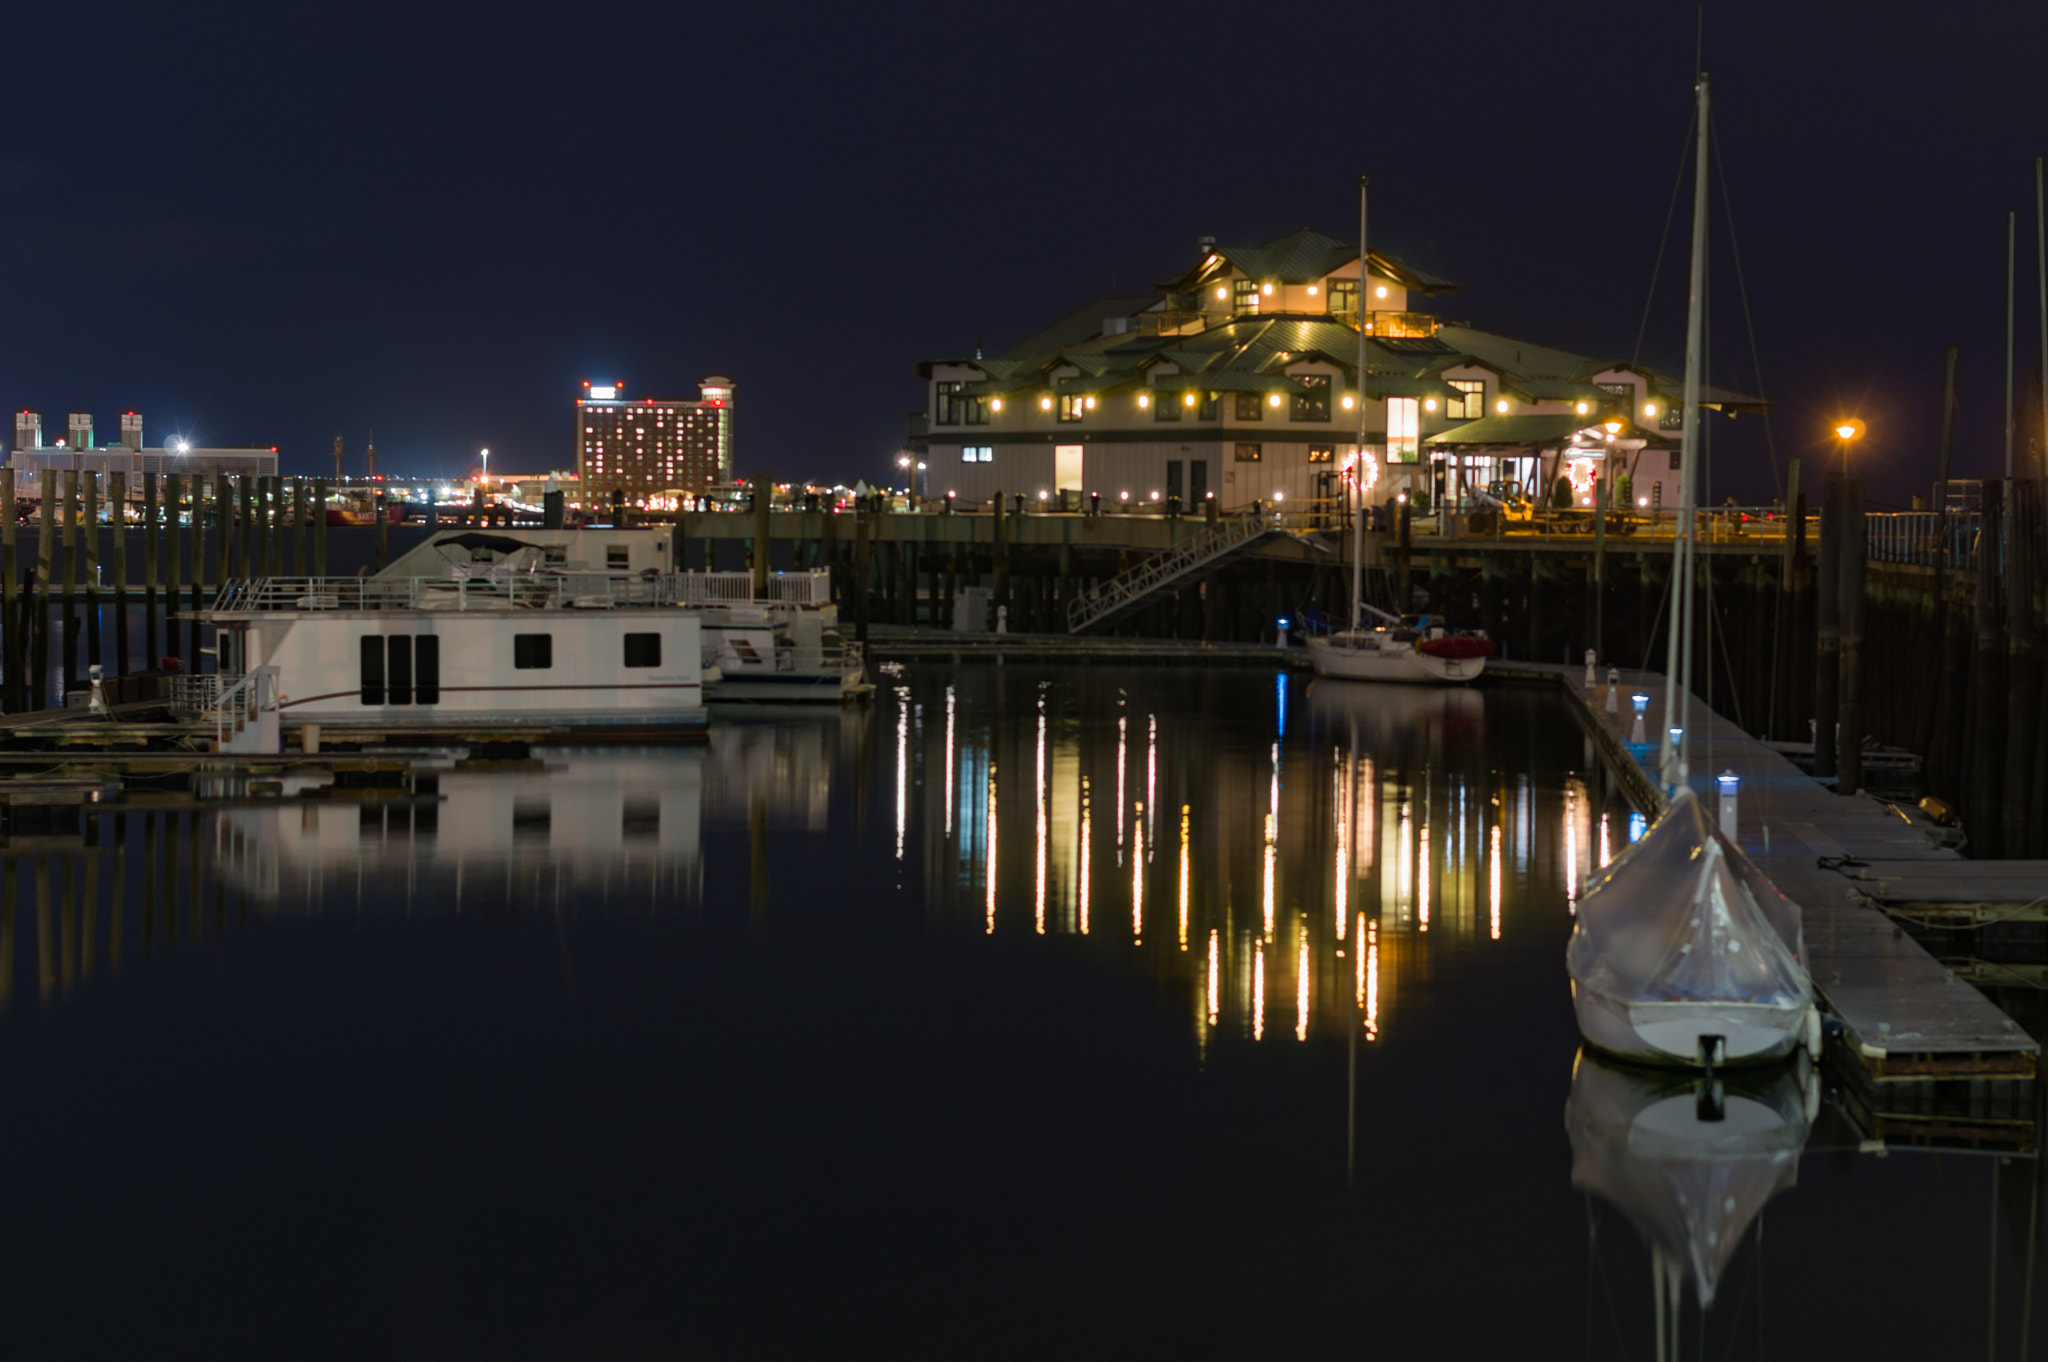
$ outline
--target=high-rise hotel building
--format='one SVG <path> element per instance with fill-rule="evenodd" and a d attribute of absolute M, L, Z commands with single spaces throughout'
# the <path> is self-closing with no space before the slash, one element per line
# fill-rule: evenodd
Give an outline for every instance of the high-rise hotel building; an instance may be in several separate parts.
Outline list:
<path fill-rule="evenodd" d="M 733 480 L 734 380 L 716 373 L 700 379 L 698 400 L 628 398 L 624 383 L 584 383 L 576 414 L 576 464 L 582 501 L 586 504 L 608 503 L 616 490 L 628 504 L 645 505 L 653 498 L 676 493 L 694 494 Z"/>

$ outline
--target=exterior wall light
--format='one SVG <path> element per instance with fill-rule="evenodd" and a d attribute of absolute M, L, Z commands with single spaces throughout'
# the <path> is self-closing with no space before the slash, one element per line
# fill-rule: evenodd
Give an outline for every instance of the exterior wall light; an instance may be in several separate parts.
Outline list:
<path fill-rule="evenodd" d="M 1052 406 L 1052 400 L 1048 395 L 1040 399 L 1041 410 L 1050 410 Z"/>
<path fill-rule="evenodd" d="M 1319 295 L 1319 286 L 1311 284 L 1307 288 L 1307 292 L 1309 296 L 1314 297 Z"/>
<path fill-rule="evenodd" d="M 1575 410 L 1576 414 L 1583 416 L 1589 413 L 1589 403 L 1581 401 L 1576 404 Z"/>
<path fill-rule="evenodd" d="M 1096 405 L 1096 399 L 1092 396 L 1088 396 L 1083 403 L 1086 410 L 1093 410 Z"/>
<path fill-rule="evenodd" d="M 1611 420 L 1605 423 L 1605 430 L 1610 437 L 1618 434 L 1622 427 L 1622 423 L 1617 420 Z"/>
<path fill-rule="evenodd" d="M 1433 412 L 1437 410 L 1438 404 L 1436 398 L 1427 398 L 1424 403 L 1424 407 L 1426 411 Z"/>
<path fill-rule="evenodd" d="M 1144 409 L 1149 407 L 1150 399 L 1148 394 L 1140 393 L 1137 398 L 1137 404 L 1140 409 Z"/>
<path fill-rule="evenodd" d="M 1388 294 L 1387 288 L 1383 285 L 1375 287 L 1375 297 L 1382 299 L 1386 298 Z"/>
<path fill-rule="evenodd" d="M 1267 283 L 1262 286 L 1261 293 L 1266 296 L 1271 296 L 1273 292 L 1273 284 Z"/>
<path fill-rule="evenodd" d="M 1509 404 L 1507 400 L 1503 398 L 1496 401 L 1496 413 L 1504 415 L 1507 413 L 1509 408 Z"/>
<path fill-rule="evenodd" d="M 1183 395 L 1183 400 L 1184 406 L 1193 407 L 1196 405 L 1196 399 L 1194 393 L 1188 393 Z"/>
<path fill-rule="evenodd" d="M 1355 397 L 1347 393 L 1341 400 L 1341 405 L 1344 410 L 1352 410 L 1355 406 Z"/>
<path fill-rule="evenodd" d="M 1646 417 L 1655 418 L 1658 413 L 1658 408 L 1655 402 L 1644 403 L 1643 411 Z"/>
<path fill-rule="evenodd" d="M 1003 403 L 1001 398 L 998 397 L 991 400 L 991 410 L 999 414 L 1003 408 Z"/>
<path fill-rule="evenodd" d="M 1268 406 L 1278 409 L 1282 403 L 1281 394 L 1275 393 L 1269 396 L 1268 401 Z"/>
<path fill-rule="evenodd" d="M 1227 299 L 1228 293 L 1226 288 L 1222 286 L 1218 286 L 1214 294 L 1218 300 L 1223 300 Z"/>

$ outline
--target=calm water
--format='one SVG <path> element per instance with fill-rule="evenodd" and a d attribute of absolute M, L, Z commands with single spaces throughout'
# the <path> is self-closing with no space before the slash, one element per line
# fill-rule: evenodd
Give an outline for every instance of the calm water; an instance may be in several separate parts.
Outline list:
<path fill-rule="evenodd" d="M 0 1293 L 9 1356 L 1384 1356 L 1654 1357 L 1650 1248 L 1661 1188 L 1744 1197 L 1714 1309 L 1681 1317 L 1683 1356 L 2020 1356 L 2033 1166 L 1962 1155 L 1858 1153 L 1854 1129 L 1826 1103 L 1808 1126 L 1793 1083 L 1791 1153 L 1747 1181 L 1594 1135 L 1561 961 L 1576 893 L 1631 829 L 1565 712 L 1542 694 L 1317 687 L 1264 672 L 1006 668 L 887 675 L 870 710 L 717 722 L 705 749 L 549 752 L 533 769 L 442 770 L 433 795 L 251 801 L 99 819 L 84 836 L 15 843 L 0 875 L 0 1153 Z M 1637 1178 L 1631 1211 L 1575 1186 L 1579 1182 Z"/>

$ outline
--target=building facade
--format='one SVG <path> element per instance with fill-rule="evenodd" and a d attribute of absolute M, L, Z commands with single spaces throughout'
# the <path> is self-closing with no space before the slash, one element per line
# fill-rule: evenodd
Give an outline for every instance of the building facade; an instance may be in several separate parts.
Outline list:
<path fill-rule="evenodd" d="M 698 399 L 627 398 L 624 383 L 585 384 L 576 412 L 576 471 L 581 505 L 609 504 L 616 493 L 626 503 L 640 507 L 659 506 L 664 500 L 695 495 L 733 479 L 735 383 L 728 375 L 714 374 L 700 379 Z"/>
<path fill-rule="evenodd" d="M 1590 502 L 1599 476 L 1628 471 L 1642 502 L 1676 503 L 1677 379 L 1641 366 L 1571 353 L 1443 321 L 1422 302 L 1458 291 L 1456 283 L 1373 249 L 1362 274 L 1358 247 L 1305 228 L 1273 241 L 1239 248 L 1200 238 L 1195 263 L 1142 294 L 1101 296 L 998 354 L 931 358 L 918 365 L 928 392 L 918 451 L 927 464 L 928 494 L 978 502 L 1000 493 L 1041 501 L 1095 495 L 1107 503 L 1219 503 L 1224 510 L 1341 495 L 1344 474 L 1364 451 L 1361 479 L 1375 501 L 1401 496 L 1458 506 L 1512 486 L 1537 493 L 1568 474 Z M 1702 404 L 1722 411 L 1763 410 L 1760 400 L 1710 388 Z"/>
<path fill-rule="evenodd" d="M 145 446 L 142 415 L 130 409 L 120 415 L 120 443 L 103 447 L 95 442 L 93 416 L 89 413 L 68 413 L 65 438 L 45 446 L 41 414 L 32 409 L 21 409 L 15 415 L 15 440 L 6 465 L 16 473 L 16 496 L 40 499 L 45 473 L 90 472 L 98 475 L 104 496 L 109 475 L 118 472 L 126 476 L 128 497 L 139 500 L 143 494 L 143 474 L 213 477 L 219 475 L 277 477 L 280 457 L 276 447 L 197 447 L 180 440 L 165 448 Z"/>

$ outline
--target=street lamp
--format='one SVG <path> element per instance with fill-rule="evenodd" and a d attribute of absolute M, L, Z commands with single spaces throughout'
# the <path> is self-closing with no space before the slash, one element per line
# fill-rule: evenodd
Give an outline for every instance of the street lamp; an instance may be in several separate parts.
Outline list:
<path fill-rule="evenodd" d="M 488 448 L 481 449 L 482 481 L 488 484 L 488 464 L 489 452 Z"/>
<path fill-rule="evenodd" d="M 1862 436 L 1865 430 L 1864 423 L 1858 418 L 1844 418 L 1834 426 L 1833 432 L 1837 439 L 1841 450 L 1844 477 L 1849 474 L 1849 450 L 1851 444 Z"/>

